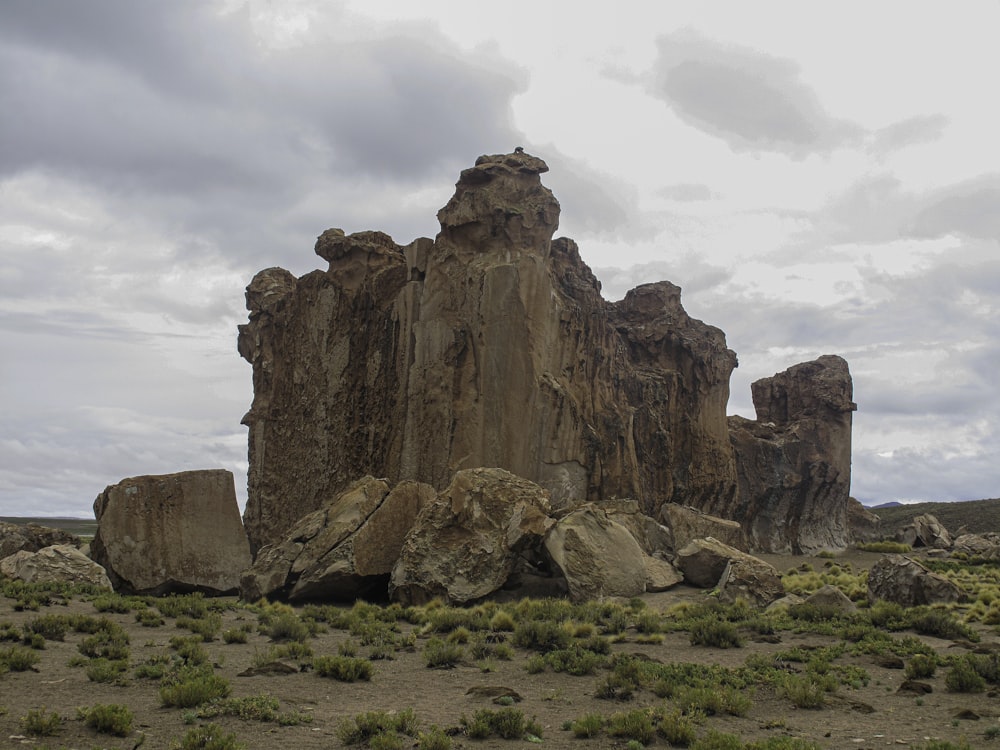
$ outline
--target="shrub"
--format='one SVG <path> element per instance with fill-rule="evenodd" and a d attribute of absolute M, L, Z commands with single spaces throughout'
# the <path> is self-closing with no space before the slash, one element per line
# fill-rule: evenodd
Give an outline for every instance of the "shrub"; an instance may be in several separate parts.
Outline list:
<path fill-rule="evenodd" d="M 63 641 L 66 633 L 70 626 L 69 619 L 62 615 L 46 614 L 33 619 L 26 623 L 23 627 L 25 635 L 29 637 L 36 634 L 41 635 L 44 639 L 52 641 Z"/>
<path fill-rule="evenodd" d="M 185 628 L 200 636 L 204 642 L 212 642 L 221 629 L 222 623 L 221 615 L 217 613 L 207 613 L 200 617 L 195 617 L 181 616 L 176 619 L 176 626 L 179 628 Z"/>
<path fill-rule="evenodd" d="M 730 622 L 711 619 L 703 619 L 692 624 L 690 632 L 690 640 L 692 645 L 696 645 L 723 648 L 739 647 L 743 645 L 736 626 Z"/>
<path fill-rule="evenodd" d="M 24 734 L 37 737 L 46 736 L 52 736 L 58 733 L 62 728 L 62 718 L 55 712 L 47 714 L 44 708 L 29 710 L 27 714 L 21 718 L 20 723 L 21 728 Z"/>
<path fill-rule="evenodd" d="M 102 658 L 112 660 L 121 660 L 129 658 L 129 639 L 127 633 L 118 626 L 113 624 L 114 628 L 102 628 L 82 640 L 78 647 L 80 653 L 90 658 Z"/>
<path fill-rule="evenodd" d="M 919 633 L 954 640 L 962 639 L 979 642 L 979 634 L 964 624 L 955 619 L 948 611 L 929 609 L 916 611 L 911 618 L 911 627 Z"/>
<path fill-rule="evenodd" d="M 421 732 L 418 736 L 417 750 L 451 750 L 452 746 L 452 741 L 450 736 L 442 730 L 436 726 L 432 726 L 427 732 Z"/>
<path fill-rule="evenodd" d="M 909 679 L 913 679 L 930 678 L 934 676 L 937 666 L 937 657 L 932 654 L 915 654 L 907 663 L 905 667 L 905 676 Z"/>
<path fill-rule="evenodd" d="M 293 613 L 282 613 L 268 624 L 264 631 L 272 641 L 285 642 L 289 641 L 304 642 L 310 635 L 310 627 Z"/>
<path fill-rule="evenodd" d="M 313 661 L 313 668 L 318 676 L 327 677 L 344 682 L 369 681 L 373 672 L 372 664 L 367 660 L 345 656 L 335 656 L 329 655 L 317 657 Z"/>
<path fill-rule="evenodd" d="M 22 672 L 32 670 L 40 660 L 39 655 L 30 649 L 19 646 L 12 646 L 0 649 L 0 673 L 7 671 Z"/>
<path fill-rule="evenodd" d="M 165 625 L 165 620 L 160 615 L 157 610 L 145 608 L 136 612 L 135 617 L 136 622 L 145 627 L 159 627 Z"/>
<path fill-rule="evenodd" d="M 779 736 L 748 743 L 743 750 L 822 750 L 821 746 L 815 743 L 800 738 L 784 736 Z"/>
<path fill-rule="evenodd" d="M 144 606 L 141 601 L 134 598 L 128 598 L 116 593 L 105 593 L 95 597 L 92 601 L 94 608 L 100 612 L 109 612 L 121 614 L 127 613 L 138 606 Z"/>
<path fill-rule="evenodd" d="M 544 656 L 544 660 L 554 672 L 565 672 L 571 675 L 578 676 L 593 674 L 596 669 L 604 665 L 607 660 L 605 656 L 590 650 L 579 644 L 574 644 L 571 648 L 552 651 Z"/>
<path fill-rule="evenodd" d="M 367 743 L 371 746 L 371 740 L 376 737 L 400 733 L 411 737 L 416 735 L 417 720 L 413 710 L 409 708 L 393 715 L 383 710 L 369 711 L 341 721 L 337 729 L 337 737 L 343 744 L 348 745 Z"/>
<path fill-rule="evenodd" d="M 190 636 L 186 637 L 182 636 L 175 636 L 170 639 L 169 644 L 172 649 L 175 650 L 179 658 L 186 664 L 192 666 L 197 666 L 207 663 L 208 659 L 208 655 L 202 644 L 201 638 Z"/>
<path fill-rule="evenodd" d="M 127 680 L 124 675 L 128 669 L 128 660 L 111 660 L 103 658 L 96 659 L 92 659 L 85 665 L 85 673 L 90 681 L 100 683 L 126 684 Z"/>
<path fill-rule="evenodd" d="M 190 729 L 180 741 L 176 741 L 171 744 L 171 750 L 242 750 L 246 745 L 237 741 L 235 734 L 225 732 L 220 726 L 212 724 Z"/>
<path fill-rule="evenodd" d="M 857 549 L 865 551 L 880 553 L 888 553 L 905 554 L 912 551 L 910 545 L 893 541 L 884 540 L 882 541 L 858 544 Z"/>
<path fill-rule="evenodd" d="M 684 713 L 679 709 L 675 709 L 674 711 L 663 716 L 657 726 L 658 733 L 665 738 L 671 746 L 687 747 L 693 743 L 697 736 L 696 728 L 701 719 L 701 715 L 696 712 Z"/>
<path fill-rule="evenodd" d="M 968 655 L 955 660 L 945 677 L 946 688 L 949 692 L 966 693 L 974 693 L 983 692 L 986 687 L 986 680 L 975 670 L 975 663 Z"/>
<path fill-rule="evenodd" d="M 127 706 L 116 704 L 108 704 L 78 709 L 78 713 L 87 726 L 100 733 L 125 737 L 133 730 L 134 714 Z"/>
<path fill-rule="evenodd" d="M 811 677 L 793 674 L 786 677 L 781 686 L 781 694 L 791 701 L 796 707 L 806 709 L 814 709 L 821 708 L 825 703 L 825 695 L 828 690 L 829 684 Z"/>
<path fill-rule="evenodd" d="M 719 732 L 711 728 L 704 736 L 696 741 L 690 746 L 691 750 L 743 750 L 743 744 L 739 737 L 735 735 Z"/>
<path fill-rule="evenodd" d="M 650 712 L 646 709 L 637 709 L 627 712 L 617 713 L 608 718 L 607 731 L 611 736 L 624 738 L 637 741 L 647 746 L 654 739 L 656 732 Z"/>
<path fill-rule="evenodd" d="M 564 629 L 556 622 L 548 620 L 530 620 L 519 623 L 514 629 L 512 638 L 515 645 L 524 648 L 544 652 L 560 649 L 567 648 L 572 640 L 572 635 Z"/>
<path fill-rule="evenodd" d="M 241 628 L 231 628 L 222 632 L 222 638 L 225 643 L 230 644 L 245 644 L 248 640 L 248 635 L 247 631 Z"/>
<path fill-rule="evenodd" d="M 428 640 L 423 652 L 425 662 L 428 668 L 452 668 L 464 657 L 464 649 L 461 645 L 443 640 L 435 637 Z"/>
<path fill-rule="evenodd" d="M 185 616 L 193 618 L 203 617 L 208 611 L 208 604 L 201 593 L 197 592 L 185 595 L 171 595 L 167 597 L 162 597 L 155 600 L 155 607 L 166 617 L 175 617 Z"/>
<path fill-rule="evenodd" d="M 474 739 L 485 739 L 495 735 L 505 739 L 522 739 L 529 735 L 541 737 L 542 731 L 540 726 L 533 721 L 527 720 L 520 709 L 506 707 L 495 711 L 488 709 L 483 709 L 476 711 L 471 720 L 463 716 L 461 722 L 468 736 Z"/>
<path fill-rule="evenodd" d="M 502 631 L 511 632 L 516 629 L 516 624 L 515 620 L 511 614 L 503 609 L 494 614 L 490 620 L 489 626 L 492 631 Z"/>
<path fill-rule="evenodd" d="M 227 697 L 232 689 L 228 680 L 214 674 L 209 666 L 184 666 L 175 674 L 165 679 L 166 684 L 160 687 L 159 694 L 162 704 L 168 707 L 191 708 L 196 707 L 215 699 Z"/>
<path fill-rule="evenodd" d="M 591 738 L 600 734 L 603 729 L 605 721 L 603 716 L 595 713 L 585 715 L 570 723 L 570 729 L 577 738 Z"/>

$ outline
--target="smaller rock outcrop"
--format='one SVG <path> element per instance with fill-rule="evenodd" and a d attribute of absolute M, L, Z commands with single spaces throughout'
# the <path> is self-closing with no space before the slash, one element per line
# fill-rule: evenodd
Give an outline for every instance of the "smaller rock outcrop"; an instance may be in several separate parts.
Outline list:
<path fill-rule="evenodd" d="M 673 503 L 662 506 L 660 517 L 665 525 L 669 528 L 673 537 L 674 549 L 682 548 L 695 539 L 712 538 L 746 553 L 747 549 L 746 536 L 739 522 L 714 516 L 694 508 Z"/>
<path fill-rule="evenodd" d="M 86 584 L 111 589 L 112 584 L 104 568 L 89 558 L 74 545 L 53 545 L 34 552 L 22 550 L 0 561 L 0 574 L 9 578 L 21 580 L 31 583 L 51 583 L 56 582 L 78 584 Z"/>
<path fill-rule="evenodd" d="M 936 517 L 930 514 L 923 514 L 913 518 L 911 522 L 897 531 L 896 536 L 896 541 L 915 547 L 925 547 L 931 549 L 947 550 L 951 548 L 953 543 L 951 536 L 946 528 L 940 523 Z"/>
<path fill-rule="evenodd" d="M 830 584 L 826 584 L 805 599 L 805 603 L 818 607 L 834 610 L 842 614 L 848 614 L 856 612 L 857 606 L 842 590 Z"/>
<path fill-rule="evenodd" d="M 869 571 L 868 586 L 868 597 L 870 601 L 885 600 L 897 603 L 905 607 L 962 601 L 964 597 L 962 589 L 945 577 L 929 570 L 914 559 L 903 555 L 889 554 L 878 561 Z"/>
<path fill-rule="evenodd" d="M 952 550 L 952 554 L 963 554 L 969 557 L 976 557 L 988 560 L 1000 560 L 1000 533 L 989 532 L 985 534 L 963 534 L 954 539 Z"/>
<path fill-rule="evenodd" d="M 21 525 L 4 522 L 0 522 L 0 560 L 23 550 L 29 552 L 36 552 L 46 547 L 57 545 L 70 545 L 76 547 L 81 547 L 81 540 L 76 536 L 67 532 L 33 523 Z"/>
<path fill-rule="evenodd" d="M 479 468 L 456 472 L 451 484 L 421 511 L 403 543 L 400 556 L 391 574 L 389 592 L 391 598 L 404 604 L 421 604 L 440 596 L 455 605 L 479 600 L 497 591 L 506 583 L 514 570 L 520 553 L 538 547 L 554 521 L 549 516 L 549 493 L 536 484 L 501 469 Z"/>
<path fill-rule="evenodd" d="M 703 588 L 718 587 L 721 600 L 728 601 L 743 598 L 756 606 L 763 607 L 783 596 L 784 590 L 780 573 L 766 562 L 710 537 L 693 540 L 677 552 L 675 563 L 688 583 Z"/>
<path fill-rule="evenodd" d="M 852 543 L 859 544 L 875 542 L 882 539 L 881 519 L 869 510 L 855 498 L 848 498 L 847 519 L 850 539 Z"/>
<path fill-rule="evenodd" d="M 106 488 L 95 500 L 94 509 L 99 528 L 91 545 L 91 557 L 104 567 L 116 590 L 131 593 L 160 595 L 165 593 L 200 591 L 211 594 L 233 593 L 238 589 L 241 572 L 250 565 L 250 550 L 240 517 L 233 476 L 229 471 L 218 469 L 128 478 Z"/>
<path fill-rule="evenodd" d="M 368 476 L 358 480 L 324 507 L 302 518 L 279 543 L 262 548 L 250 569 L 241 576 L 240 590 L 242 598 L 252 601 L 264 596 L 286 598 L 291 601 L 326 600 L 350 600 L 365 596 L 384 597 L 389 576 L 398 559 L 404 538 L 412 527 L 420 511 L 437 496 L 429 485 L 405 480 L 390 490 L 388 481 Z"/>

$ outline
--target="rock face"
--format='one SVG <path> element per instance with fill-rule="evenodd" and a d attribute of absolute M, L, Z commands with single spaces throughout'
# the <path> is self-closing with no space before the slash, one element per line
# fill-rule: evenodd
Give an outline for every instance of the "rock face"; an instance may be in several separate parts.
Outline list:
<path fill-rule="evenodd" d="M 5 522 L 0 522 L 0 560 L 14 554 L 19 551 L 36 552 L 46 547 L 58 545 L 70 545 L 76 547 L 80 547 L 80 539 L 76 536 L 61 530 L 30 523 L 23 526 Z"/>
<path fill-rule="evenodd" d="M 390 597 L 404 604 L 421 604 L 440 596 L 455 605 L 480 600 L 496 591 L 508 581 L 521 553 L 538 547 L 554 521 L 547 515 L 550 510 L 547 491 L 535 484 L 500 469 L 471 469 L 458 472 L 449 486 L 421 510 L 412 528 L 404 540 L 399 558 L 392 572 L 389 587 Z"/>
<path fill-rule="evenodd" d="M 691 541 L 677 552 L 675 563 L 688 583 L 705 588 L 718 587 L 721 600 L 733 601 L 737 598 L 744 598 L 755 606 L 764 607 L 783 596 L 784 590 L 780 575 L 775 568 L 762 560 L 709 537 Z"/>
<path fill-rule="evenodd" d="M 389 576 L 399 557 L 404 538 L 411 529 L 420 511 L 437 496 L 429 485 L 408 481 L 401 483 L 391 490 L 385 480 L 366 477 L 353 484 L 327 506 L 304 517 L 289 531 L 280 543 L 261 548 L 251 568 L 241 576 L 240 588 L 242 598 L 252 601 L 264 596 L 286 598 L 291 601 L 324 600 L 350 600 L 367 596 L 381 597 L 385 595 Z"/>
<path fill-rule="evenodd" d="M 848 526 L 851 543 L 866 543 L 878 541 L 882 538 L 881 520 L 878 516 L 867 509 L 864 505 L 854 498 L 849 498 L 847 510 Z"/>
<path fill-rule="evenodd" d="M 930 514 L 923 514 L 913 518 L 912 522 L 897 531 L 896 540 L 914 547 L 925 547 L 933 549 L 947 550 L 951 548 L 953 543 L 951 536 L 946 528 L 940 523 L 936 517 Z"/>
<path fill-rule="evenodd" d="M 717 517 L 692 508 L 670 503 L 662 507 L 660 517 L 673 535 L 674 548 L 679 550 L 695 539 L 711 537 L 725 544 L 743 551 L 747 550 L 745 535 L 742 527 L 738 522 Z"/>
<path fill-rule="evenodd" d="M 166 475 L 129 478 L 106 488 L 95 500 L 94 509 L 99 526 L 91 547 L 91 557 L 105 568 L 116 589 L 131 593 L 157 594 L 198 591 L 215 594 L 233 592 L 238 588 L 241 571 L 250 566 L 249 546 L 241 523 L 232 473 L 224 470 L 199 470 Z"/>
<path fill-rule="evenodd" d="M 716 515 L 739 521 L 747 532 L 751 547 L 758 551 L 804 553 L 845 548 L 850 540 L 847 513 L 850 484 L 852 412 L 857 408 L 852 399 L 852 382 L 846 361 L 837 356 L 826 355 L 751 384 L 757 421 L 735 416 L 728 418 L 740 489 L 735 502 L 723 498 L 698 506 Z"/>
<path fill-rule="evenodd" d="M 892 554 L 881 559 L 869 570 L 868 593 L 870 601 L 885 600 L 895 602 L 905 607 L 962 601 L 964 595 L 961 589 L 945 577 L 930 571 L 917 561 L 905 556 Z"/>
<path fill-rule="evenodd" d="M 475 166 L 462 172 L 453 199 L 437 214 L 442 228 L 435 240 L 421 238 L 402 248 L 381 232 L 324 231 L 315 248 L 329 268 L 297 278 L 276 267 L 258 273 L 247 288 L 248 323 L 240 327 L 239 353 L 253 365 L 254 401 L 243 422 L 249 427 L 249 497 L 244 519 L 253 550 L 279 542 L 299 518 L 320 508 L 361 475 L 425 482 L 440 491 L 464 468 L 499 467 L 547 488 L 554 507 L 621 497 L 635 498 L 643 512 L 653 516 L 665 501 L 704 507 L 720 499 L 731 506 L 736 492 L 736 474 L 725 414 L 735 357 L 720 330 L 688 317 L 680 303 L 680 288 L 666 282 L 641 286 L 614 304 L 601 299 L 600 286 L 570 239 L 551 240 L 558 224 L 559 204 L 539 180 L 547 165 L 526 153 L 479 157 Z"/>
<path fill-rule="evenodd" d="M 47 583 L 52 582 L 81 583 L 111 589 L 112 585 L 104 568 L 89 558 L 74 545 L 53 545 L 34 552 L 22 550 L 0 561 L 0 574 L 9 578 L 22 580 L 31 583 Z"/>

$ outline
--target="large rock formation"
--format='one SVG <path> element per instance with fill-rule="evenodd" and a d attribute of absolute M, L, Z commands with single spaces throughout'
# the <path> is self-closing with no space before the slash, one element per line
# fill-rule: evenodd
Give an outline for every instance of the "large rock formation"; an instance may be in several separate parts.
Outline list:
<path fill-rule="evenodd" d="M 98 529 L 91 546 L 91 557 L 105 568 L 116 589 L 126 592 L 156 594 L 197 591 L 216 594 L 235 591 L 239 587 L 240 574 L 251 562 L 248 542 L 240 518 L 232 472 L 219 469 L 192 471 L 163 475 L 128 478 L 106 488 L 93 503 Z"/>
<path fill-rule="evenodd" d="M 737 520 L 744 526 L 753 548 L 761 551 L 804 553 L 845 548 L 850 539 L 847 513 L 850 484 L 852 412 L 857 408 L 852 399 L 852 382 L 846 361 L 837 356 L 827 355 L 752 383 L 752 395 L 757 417 L 755 422 L 736 415 L 728 418 L 740 489 L 735 503 L 724 497 L 698 507 L 726 518 Z"/>
<path fill-rule="evenodd" d="M 961 601 L 967 598 L 961 588 L 943 575 L 932 572 L 914 559 L 902 555 L 890 554 L 879 560 L 869 571 L 868 584 L 868 597 L 870 601 L 887 600 L 908 607 Z"/>
<path fill-rule="evenodd" d="M 249 497 L 244 518 L 253 549 L 279 541 L 290 527 L 363 475 L 416 480 L 442 490 L 460 469 L 498 466 L 546 487 L 555 506 L 620 497 L 634 498 L 649 516 L 671 501 L 699 507 L 733 504 L 736 476 L 725 413 L 735 356 L 720 330 L 688 317 L 680 303 L 680 289 L 667 281 L 641 286 L 614 304 L 601 299 L 599 284 L 570 239 L 551 240 L 558 224 L 559 204 L 539 180 L 547 165 L 526 153 L 479 157 L 475 166 L 462 172 L 453 199 L 437 214 L 442 228 L 435 240 L 421 238 L 402 248 L 381 232 L 344 233 L 334 228 L 320 235 L 315 250 L 330 266 L 298 278 L 276 267 L 258 273 L 247 288 L 248 323 L 240 327 L 239 352 L 253 365 L 254 401 L 243 422 L 249 427 Z"/>

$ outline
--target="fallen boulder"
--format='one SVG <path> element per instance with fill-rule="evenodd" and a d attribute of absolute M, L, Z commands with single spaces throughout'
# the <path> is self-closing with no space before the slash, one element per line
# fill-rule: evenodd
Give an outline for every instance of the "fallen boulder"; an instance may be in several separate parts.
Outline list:
<path fill-rule="evenodd" d="M 917 546 L 922 546 L 933 549 L 950 549 L 953 542 L 948 530 L 940 523 L 936 517 L 930 514 L 922 514 L 914 518 L 911 522 L 915 531 Z"/>
<path fill-rule="evenodd" d="M 30 583 L 61 583 L 84 584 L 111 589 L 112 584 L 104 568 L 89 558 L 74 545 L 53 545 L 34 552 L 22 550 L 0 561 L 0 575 Z"/>
<path fill-rule="evenodd" d="M 98 528 L 91 546 L 91 557 L 105 568 L 116 590 L 131 593 L 161 595 L 166 593 L 200 591 L 210 594 L 232 593 L 238 589 L 241 572 L 250 565 L 250 550 L 240 517 L 232 472 L 217 469 L 128 478 L 106 488 L 95 500 L 94 507 Z"/>
<path fill-rule="evenodd" d="M 663 505 L 660 514 L 661 521 L 671 530 L 675 550 L 685 546 L 694 539 L 712 538 L 742 551 L 747 551 L 746 536 L 739 522 L 718 517 L 694 508 L 673 503 Z"/>
<path fill-rule="evenodd" d="M 675 562 L 689 584 L 704 588 L 718 587 L 721 599 L 729 602 L 742 597 L 755 605 L 763 607 L 783 596 L 784 592 L 780 573 L 772 566 L 762 560 L 712 538 L 692 540 L 678 552 Z"/>
<path fill-rule="evenodd" d="M 962 601 L 965 597 L 963 590 L 945 577 L 932 572 L 912 558 L 903 555 L 889 554 L 878 561 L 869 571 L 868 584 L 868 597 L 870 601 L 885 600 L 897 603 L 905 607 Z"/>
<path fill-rule="evenodd" d="M 521 552 L 539 546 L 554 521 L 548 515 L 550 509 L 548 492 L 536 484 L 501 469 L 480 468 L 459 471 L 445 490 L 422 509 L 403 543 L 399 558 L 393 569 L 389 584 L 389 597 L 404 604 L 421 604 L 440 596 L 453 604 L 472 602 L 490 595 L 502 587 L 510 576 Z"/>
<path fill-rule="evenodd" d="M 368 476 L 355 482 L 326 506 L 300 519 L 279 543 L 261 548 L 253 564 L 241 577 L 240 588 L 242 598 L 252 601 L 263 596 L 287 598 L 292 601 L 321 600 L 351 600 L 369 595 L 377 597 L 385 596 L 389 576 L 399 557 L 403 541 L 421 510 L 437 496 L 429 485 L 404 480 L 390 491 L 388 481 Z"/>
<path fill-rule="evenodd" d="M 821 608 L 834 610 L 840 613 L 847 614 L 854 613 L 857 609 L 857 605 L 840 589 L 830 584 L 826 584 L 805 599 L 805 603 Z"/>
<path fill-rule="evenodd" d="M 985 534 L 963 534 L 954 539 L 952 549 L 952 554 L 963 554 L 969 557 L 976 557 L 988 560 L 995 560 L 1000 559 L 1000 534 L 993 532 Z"/>

